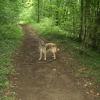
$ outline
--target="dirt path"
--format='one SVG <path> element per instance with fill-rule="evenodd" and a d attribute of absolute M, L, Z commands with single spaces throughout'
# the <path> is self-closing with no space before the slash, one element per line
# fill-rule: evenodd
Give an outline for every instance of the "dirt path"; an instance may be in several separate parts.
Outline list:
<path fill-rule="evenodd" d="M 15 85 L 14 91 L 16 92 L 16 100 L 96 100 L 90 95 L 86 94 L 86 93 L 85 89 L 82 88 L 75 84 L 75 79 L 71 76 L 69 72 L 67 72 L 67 67 L 65 66 L 61 63 L 60 62 L 59 53 L 57 56 L 57 60 L 53 60 L 51 56 L 49 54 L 46 61 L 42 60 L 40 61 L 38 60 L 39 56 L 38 47 L 38 42 L 37 40 L 38 36 L 32 28 L 26 25 L 21 25 L 25 35 L 24 38 L 23 44 L 20 49 L 17 57 L 14 62 L 15 68 L 19 74 L 14 76 L 13 79 L 13 81 Z"/>

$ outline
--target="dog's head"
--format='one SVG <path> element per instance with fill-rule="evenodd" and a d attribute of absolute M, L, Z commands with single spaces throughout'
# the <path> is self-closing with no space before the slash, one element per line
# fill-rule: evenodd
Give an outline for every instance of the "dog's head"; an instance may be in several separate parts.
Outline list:
<path fill-rule="evenodd" d="M 41 40 L 40 43 L 41 46 L 45 46 L 45 44 L 43 40 Z"/>

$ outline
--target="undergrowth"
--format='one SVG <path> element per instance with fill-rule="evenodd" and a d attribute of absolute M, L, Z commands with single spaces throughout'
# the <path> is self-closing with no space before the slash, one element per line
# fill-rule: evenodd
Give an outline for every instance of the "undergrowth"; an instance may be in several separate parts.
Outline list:
<path fill-rule="evenodd" d="M 81 77 L 81 75 L 85 77 L 90 77 L 94 80 L 94 84 L 99 85 L 100 81 L 100 51 L 98 52 L 97 52 L 91 48 L 82 48 L 82 47 L 81 43 L 80 43 L 76 41 L 75 40 L 75 36 L 73 34 L 66 32 L 68 31 L 60 30 L 62 29 L 58 26 L 55 26 L 55 22 L 54 22 L 49 18 L 50 19 L 46 18 L 40 21 L 42 22 L 39 23 L 35 23 L 30 25 L 39 33 L 39 34 L 43 36 L 48 40 L 50 40 L 54 42 L 58 45 L 62 45 L 66 51 L 67 52 L 68 52 L 75 56 L 75 59 L 73 59 L 77 62 L 83 63 L 84 65 L 84 66 L 83 68 L 80 64 L 80 68 L 77 63 L 76 66 L 73 66 L 74 70 L 75 68 L 75 73 L 78 73 Z M 84 76 L 83 74 L 84 72 Z"/>
<path fill-rule="evenodd" d="M 13 54 L 14 54 L 18 47 L 21 43 L 22 35 L 22 31 L 20 27 L 16 24 L 10 24 L 6 25 L 2 25 L 0 28 L 0 100 L 15 100 L 13 99 L 8 99 L 11 97 L 8 97 L 7 93 L 10 95 L 14 93 L 12 92 L 8 93 L 9 90 L 12 85 L 9 81 L 8 78 L 9 76 L 10 78 L 11 74 L 15 73 L 14 69 L 11 63 Z"/>

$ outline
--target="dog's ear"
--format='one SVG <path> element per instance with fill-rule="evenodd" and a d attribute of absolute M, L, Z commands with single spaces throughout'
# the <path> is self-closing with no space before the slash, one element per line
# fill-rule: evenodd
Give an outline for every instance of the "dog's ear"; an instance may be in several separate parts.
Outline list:
<path fill-rule="evenodd" d="M 44 38 L 40 35 L 39 34 L 38 39 L 44 41 L 45 43 L 46 39 Z"/>
<path fill-rule="evenodd" d="M 45 38 L 41 38 L 41 40 L 45 42 L 46 41 Z"/>
<path fill-rule="evenodd" d="M 45 43 L 46 39 L 44 38 L 39 36 L 38 39 L 40 41 L 44 41 Z"/>

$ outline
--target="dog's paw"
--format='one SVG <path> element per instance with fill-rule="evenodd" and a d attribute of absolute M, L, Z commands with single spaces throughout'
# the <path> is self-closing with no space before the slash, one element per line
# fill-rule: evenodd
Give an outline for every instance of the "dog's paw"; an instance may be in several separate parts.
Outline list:
<path fill-rule="evenodd" d="M 37 59 L 40 60 L 41 60 L 41 58 Z"/>
<path fill-rule="evenodd" d="M 47 58 L 43 59 L 46 60 L 46 59 Z"/>

